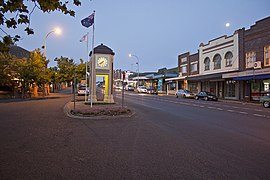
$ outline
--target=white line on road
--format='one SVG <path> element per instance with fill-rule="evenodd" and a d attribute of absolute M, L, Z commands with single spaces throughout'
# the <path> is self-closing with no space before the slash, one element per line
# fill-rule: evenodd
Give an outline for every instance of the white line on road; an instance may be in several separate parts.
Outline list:
<path fill-rule="evenodd" d="M 257 114 L 252 114 L 255 116 L 261 117 L 265 117 L 265 115 Z"/>
<path fill-rule="evenodd" d="M 249 114 L 246 112 L 241 112 L 241 111 L 238 113 L 245 114 Z"/>

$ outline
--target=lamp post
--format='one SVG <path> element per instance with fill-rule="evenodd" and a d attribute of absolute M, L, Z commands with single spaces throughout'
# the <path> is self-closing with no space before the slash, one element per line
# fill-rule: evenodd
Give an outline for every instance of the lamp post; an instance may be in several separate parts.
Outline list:
<path fill-rule="evenodd" d="M 138 82 L 137 87 L 139 86 L 139 60 L 138 56 L 131 54 L 129 54 L 129 57 L 135 57 L 137 60 L 136 64 L 138 65 L 138 69 L 137 78 Z"/>
<path fill-rule="evenodd" d="M 46 37 L 45 35 L 43 46 L 44 50 L 43 54 L 46 61 L 46 40 L 50 34 L 54 33 L 59 34 L 61 34 L 61 29 L 59 28 L 55 28 L 55 29 L 47 33 Z M 45 85 L 43 82 L 43 90 L 42 95 L 44 98 L 45 94 Z M 44 72 L 45 74 L 45 69 L 48 67 L 44 67 Z"/>
<path fill-rule="evenodd" d="M 55 28 L 55 29 L 51 31 L 48 33 L 47 34 L 44 39 L 43 47 L 44 49 L 44 56 L 46 59 L 46 40 L 50 34 L 54 33 L 59 34 L 61 34 L 61 29 L 59 28 Z"/>

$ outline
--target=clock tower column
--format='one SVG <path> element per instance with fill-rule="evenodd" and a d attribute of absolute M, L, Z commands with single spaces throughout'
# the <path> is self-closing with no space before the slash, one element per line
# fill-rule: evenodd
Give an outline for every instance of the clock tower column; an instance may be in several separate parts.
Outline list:
<path fill-rule="evenodd" d="M 92 56 L 92 51 L 90 52 L 91 60 L 91 67 L 93 67 L 93 83 L 91 83 L 92 79 L 89 80 L 91 88 L 90 91 L 93 89 L 92 93 L 90 93 L 88 100 L 90 101 L 91 99 L 91 94 L 92 94 L 92 98 L 92 102 L 97 103 L 101 102 L 102 103 L 114 103 L 113 94 L 113 68 L 114 54 L 113 50 L 106 46 L 102 44 L 94 48 L 94 56 Z M 98 94 L 97 96 L 96 85 L 96 76 L 103 77 L 104 81 L 103 97 L 103 101 L 98 101 L 99 97 L 96 97 L 100 95 Z M 92 87 L 91 84 L 93 84 L 94 85 Z"/>

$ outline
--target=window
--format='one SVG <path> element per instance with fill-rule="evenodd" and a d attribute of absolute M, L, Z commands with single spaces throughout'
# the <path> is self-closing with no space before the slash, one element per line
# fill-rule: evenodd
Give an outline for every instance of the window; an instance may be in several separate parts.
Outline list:
<path fill-rule="evenodd" d="M 266 46 L 264 49 L 264 66 L 270 66 L 270 62 L 269 58 L 270 52 L 270 46 Z"/>
<path fill-rule="evenodd" d="M 233 59 L 233 55 L 232 52 L 228 51 L 230 52 L 228 52 L 225 54 L 226 66 L 232 66 L 232 65 L 233 61 L 232 63 Z"/>
<path fill-rule="evenodd" d="M 187 61 L 187 57 L 183 57 L 182 59 L 181 57 L 181 62 L 186 62 Z"/>
<path fill-rule="evenodd" d="M 226 90 L 225 88 L 226 92 L 226 97 L 236 97 L 235 91 L 236 87 L 236 81 L 230 80 L 228 81 L 226 81 Z"/>
<path fill-rule="evenodd" d="M 214 65 L 214 69 L 220 69 L 221 67 L 221 56 L 218 54 L 216 54 L 213 59 Z"/>
<path fill-rule="evenodd" d="M 254 62 L 256 62 L 256 52 L 252 51 L 248 52 L 246 54 L 246 68 L 253 68 L 254 66 Z"/>
<path fill-rule="evenodd" d="M 209 57 L 206 57 L 204 61 L 205 67 L 205 71 L 210 70 L 210 61 Z"/>
<path fill-rule="evenodd" d="M 182 69 L 181 72 L 183 73 L 187 73 L 187 66 L 185 65 L 180 68 Z"/>
<path fill-rule="evenodd" d="M 197 63 L 193 63 L 192 65 L 191 63 L 191 72 L 193 72 L 197 71 Z"/>

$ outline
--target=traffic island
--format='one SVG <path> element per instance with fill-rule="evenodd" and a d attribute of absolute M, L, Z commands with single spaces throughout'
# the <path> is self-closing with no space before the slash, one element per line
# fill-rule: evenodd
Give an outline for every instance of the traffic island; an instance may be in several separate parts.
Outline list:
<path fill-rule="evenodd" d="M 96 103 L 92 105 L 92 108 L 89 103 L 81 102 L 76 102 L 75 107 L 74 109 L 74 102 L 68 102 L 64 108 L 66 113 L 69 117 L 75 118 L 90 119 L 106 119 L 122 117 L 130 117 L 134 114 L 133 113 L 130 109 L 126 107 L 122 107 L 121 105 L 116 104 Z"/>

